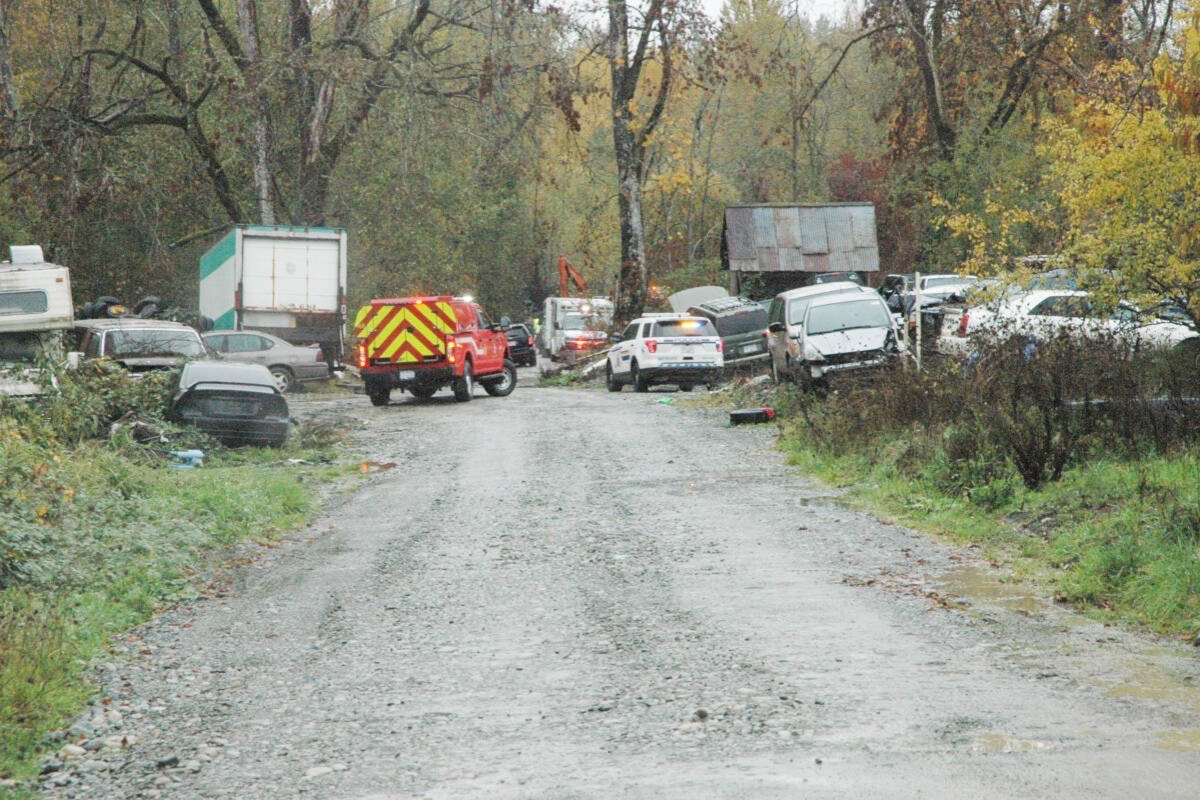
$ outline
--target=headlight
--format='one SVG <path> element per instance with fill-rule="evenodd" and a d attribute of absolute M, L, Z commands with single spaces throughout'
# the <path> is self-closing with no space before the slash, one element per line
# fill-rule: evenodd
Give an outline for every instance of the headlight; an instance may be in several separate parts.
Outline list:
<path fill-rule="evenodd" d="M 823 355 L 816 347 L 809 343 L 805 343 L 803 351 L 804 360 L 810 362 L 817 362 L 824 361 Z"/>

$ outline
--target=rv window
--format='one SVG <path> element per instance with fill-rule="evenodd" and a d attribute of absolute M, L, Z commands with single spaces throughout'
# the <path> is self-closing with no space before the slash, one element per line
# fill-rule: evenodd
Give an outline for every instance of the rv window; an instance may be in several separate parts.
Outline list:
<path fill-rule="evenodd" d="M 48 298 L 46 292 L 39 290 L 32 291 L 0 292 L 0 315 L 7 314 L 25 314 L 46 312 L 48 308 Z"/>

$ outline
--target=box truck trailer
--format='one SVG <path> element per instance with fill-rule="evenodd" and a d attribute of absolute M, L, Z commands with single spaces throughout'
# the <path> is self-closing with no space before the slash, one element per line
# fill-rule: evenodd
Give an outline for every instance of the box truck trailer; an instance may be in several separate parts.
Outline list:
<path fill-rule="evenodd" d="M 282 226 L 237 225 L 201 257 L 199 307 L 201 315 L 210 319 L 215 330 L 255 330 L 268 332 L 295 344 L 319 343 L 332 369 L 343 365 L 344 333 L 347 308 L 347 233 L 341 229 Z"/>

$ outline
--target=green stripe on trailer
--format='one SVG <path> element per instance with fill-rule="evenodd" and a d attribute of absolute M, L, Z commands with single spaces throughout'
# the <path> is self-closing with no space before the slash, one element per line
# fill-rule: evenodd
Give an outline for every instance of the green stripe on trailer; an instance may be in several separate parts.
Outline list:
<path fill-rule="evenodd" d="M 211 248 L 200 259 L 200 275 L 201 281 L 210 275 L 235 256 L 237 230 L 231 230 L 223 239 Z"/>
<path fill-rule="evenodd" d="M 213 321 L 213 330 L 232 330 L 236 328 L 236 309 L 231 309 Z"/>

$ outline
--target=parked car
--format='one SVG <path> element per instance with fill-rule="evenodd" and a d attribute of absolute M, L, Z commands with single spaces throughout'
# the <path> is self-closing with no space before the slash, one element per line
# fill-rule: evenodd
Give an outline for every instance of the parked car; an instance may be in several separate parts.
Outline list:
<path fill-rule="evenodd" d="M 824 386 L 835 373 L 879 368 L 897 364 L 905 356 L 905 348 L 893 316 L 880 296 L 870 289 L 851 285 L 839 291 L 820 293 L 813 287 L 781 293 L 772 307 L 769 326 L 772 378 L 778 383 L 786 379 L 796 380 L 808 385 Z"/>
<path fill-rule="evenodd" d="M 133 372 L 175 367 L 189 359 L 208 358 L 213 354 L 195 329 L 178 322 L 130 317 L 104 319 L 85 319 L 75 321 L 76 344 L 82 360 L 105 358 L 113 360 Z"/>
<path fill-rule="evenodd" d="M 968 295 L 980 282 L 977 277 L 950 273 L 921 275 L 919 283 L 922 308 L 946 301 L 965 299 Z M 892 274 L 885 277 L 879 292 L 892 311 L 907 316 L 912 313 L 918 283 L 913 274 Z"/>
<path fill-rule="evenodd" d="M 527 326 L 521 323 L 517 323 L 509 326 L 506 331 L 509 344 L 510 359 L 519 366 L 535 366 L 537 354 L 534 335 Z"/>
<path fill-rule="evenodd" d="M 323 352 L 318 345 L 297 346 L 271 334 L 255 331 L 244 331 L 223 330 L 202 334 L 203 341 L 224 359 L 261 364 L 268 368 L 281 392 L 288 393 L 304 382 L 329 379 L 330 371 Z"/>
<path fill-rule="evenodd" d="M 1134 349 L 1170 348 L 1200 337 L 1194 329 L 1186 325 L 1159 319 L 1152 314 L 1144 314 L 1130 304 L 1122 302 L 1110 310 L 1100 309 L 1088 292 L 1076 290 L 1035 290 L 1004 296 L 993 302 L 965 310 L 951 334 L 947 349 L 964 352 L 970 348 L 965 341 L 978 332 L 1009 333 L 1044 338 L 1063 333 L 1081 338 L 1113 336 Z"/>
<path fill-rule="evenodd" d="M 787 372 L 790 359 L 788 348 L 789 342 L 796 341 L 801 334 L 804 315 L 811 301 L 818 297 L 843 293 L 860 295 L 875 294 L 872 290 L 852 282 L 841 281 L 828 283 L 815 284 L 779 293 L 771 301 L 768 312 L 768 358 L 772 375 L 778 383 Z"/>
<path fill-rule="evenodd" d="M 809 286 L 828 283 L 851 282 L 860 285 L 864 285 L 863 277 L 858 273 L 850 271 L 838 271 L 812 274 L 806 277 L 804 286 Z"/>
<path fill-rule="evenodd" d="M 178 422 L 195 426 L 228 446 L 249 445 L 282 446 L 289 435 L 290 417 L 287 402 L 277 387 L 275 378 L 265 365 L 213 360 L 189 362 L 183 366 L 169 409 L 169 417 Z"/>
<path fill-rule="evenodd" d="M 606 384 L 609 391 L 618 393 L 626 383 L 632 385 L 635 391 L 644 392 L 653 384 L 675 383 L 681 391 L 689 391 L 698 383 L 712 383 L 717 379 L 724 363 L 722 341 L 713 324 L 703 317 L 670 313 L 639 317 L 629 323 L 619 340 L 608 352 L 606 367 Z"/>
<path fill-rule="evenodd" d="M 765 360 L 768 356 L 767 345 L 767 311 L 757 302 L 739 297 L 724 297 L 699 303 L 689 308 L 688 313 L 708 319 L 715 327 L 723 342 L 724 363 L 727 368 Z"/>

